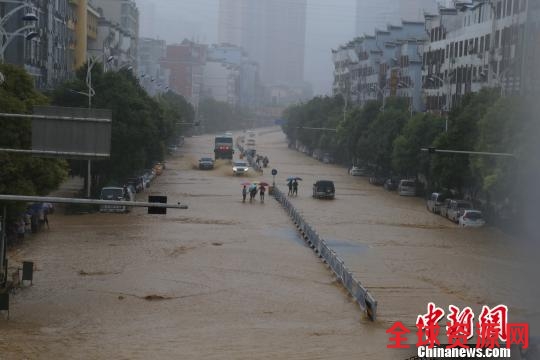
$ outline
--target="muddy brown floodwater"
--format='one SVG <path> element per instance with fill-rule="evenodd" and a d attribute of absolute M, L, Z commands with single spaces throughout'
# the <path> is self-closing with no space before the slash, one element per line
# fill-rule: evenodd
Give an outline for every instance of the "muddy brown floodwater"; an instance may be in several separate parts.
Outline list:
<path fill-rule="evenodd" d="M 182 151 L 168 161 L 165 172 L 140 199 L 150 194 L 166 194 L 170 201 L 188 203 L 190 210 L 170 210 L 166 216 L 149 216 L 140 208 L 127 215 L 100 214 L 76 216 L 54 215 L 50 217 L 51 229 L 27 241 L 22 248 L 11 253 L 11 264 L 25 260 L 35 261 L 36 271 L 33 286 L 18 290 L 12 298 L 11 320 L 0 319 L 0 359 L 404 359 L 412 353 L 386 349 L 388 337 L 385 331 L 394 321 L 401 320 L 413 331 L 416 315 L 425 312 L 426 302 L 433 301 L 443 307 L 449 304 L 467 305 L 478 311 L 479 305 L 504 303 L 510 306 L 511 319 L 538 319 L 538 314 L 530 312 L 529 297 L 515 295 L 523 291 L 523 281 L 517 281 L 516 274 L 529 274 L 531 270 L 512 246 L 512 239 L 491 228 L 473 231 L 460 229 L 443 219 L 428 213 L 420 199 L 403 198 L 370 185 L 363 179 L 349 177 L 343 168 L 323 164 L 287 148 L 284 135 L 278 131 L 258 136 L 259 152 L 269 156 L 270 166 L 279 169 L 277 184 L 284 188 L 284 179 L 291 175 L 304 177 L 298 197 L 292 201 L 317 230 L 337 251 L 379 302 L 379 319 L 374 323 L 369 322 L 323 264 L 298 238 L 291 223 L 277 203 L 268 196 L 265 203 L 242 204 L 240 183 L 246 178 L 234 178 L 229 164 L 221 161 L 213 172 L 196 170 L 197 158 L 212 154 L 212 138 L 208 136 L 188 138 Z M 311 183 L 319 177 L 336 181 L 337 197 L 336 201 L 318 201 L 311 198 Z M 272 180 L 268 170 L 264 176 L 248 175 L 249 180 Z"/>

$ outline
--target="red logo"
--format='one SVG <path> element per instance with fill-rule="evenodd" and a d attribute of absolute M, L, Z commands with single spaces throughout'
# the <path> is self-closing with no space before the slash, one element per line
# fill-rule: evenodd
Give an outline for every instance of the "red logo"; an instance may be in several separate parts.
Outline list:
<path fill-rule="evenodd" d="M 440 330 L 439 322 L 444 316 L 444 311 L 440 308 L 436 307 L 435 303 L 429 303 L 427 308 L 428 312 L 424 315 L 418 316 L 416 326 L 418 330 L 417 333 L 418 340 L 417 347 L 422 346 L 428 345 L 429 349 L 435 347 L 435 344 L 440 345 L 438 338 Z"/>
<path fill-rule="evenodd" d="M 395 324 L 389 329 L 385 332 L 394 335 L 394 337 L 389 337 L 389 341 L 395 343 L 387 345 L 387 348 L 409 348 L 410 346 L 406 344 L 401 344 L 408 340 L 404 335 L 410 333 L 410 330 L 405 327 L 402 322 L 398 322 L 393 323 Z"/>

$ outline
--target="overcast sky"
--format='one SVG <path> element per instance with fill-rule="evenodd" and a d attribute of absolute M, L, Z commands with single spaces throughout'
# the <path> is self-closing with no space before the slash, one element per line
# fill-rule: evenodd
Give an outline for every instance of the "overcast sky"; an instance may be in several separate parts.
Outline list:
<path fill-rule="evenodd" d="M 305 70 L 305 80 L 313 84 L 315 94 L 330 94 L 333 78 L 333 68 L 331 58 L 331 49 L 354 38 L 355 0 L 308 0 L 306 51 Z M 145 23 L 141 25 L 142 36 L 149 36 L 158 37 L 172 43 L 180 42 L 185 38 L 196 40 L 203 43 L 215 43 L 217 39 L 218 7 L 218 0 L 137 0 L 140 7 L 141 12 L 148 11 L 144 3 L 153 2 L 155 6 L 155 19 L 154 29 L 149 29 Z"/>

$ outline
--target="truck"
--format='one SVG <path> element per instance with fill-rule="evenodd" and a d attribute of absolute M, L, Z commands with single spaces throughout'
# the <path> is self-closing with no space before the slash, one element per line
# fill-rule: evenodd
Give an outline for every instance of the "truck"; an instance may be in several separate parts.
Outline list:
<path fill-rule="evenodd" d="M 234 150 L 233 147 L 233 137 L 228 135 L 221 135 L 215 137 L 215 146 L 214 151 L 215 155 L 215 159 L 233 159 Z"/>

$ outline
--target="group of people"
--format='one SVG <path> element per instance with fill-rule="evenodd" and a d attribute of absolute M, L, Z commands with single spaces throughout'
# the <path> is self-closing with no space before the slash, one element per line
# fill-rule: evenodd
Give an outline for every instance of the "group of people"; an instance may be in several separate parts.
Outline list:
<path fill-rule="evenodd" d="M 266 186 L 263 184 L 261 184 L 257 187 L 258 186 L 254 184 L 248 188 L 247 185 L 243 185 L 242 194 L 244 204 L 246 201 L 247 194 L 249 193 L 250 197 L 249 202 L 250 200 L 250 203 L 254 201 L 258 191 L 260 198 L 260 202 L 263 203 L 265 198 Z"/>
<path fill-rule="evenodd" d="M 265 156 L 257 155 L 256 160 L 256 164 L 260 166 L 262 161 L 263 167 L 267 168 L 266 167 L 268 166 L 269 162 L 269 160 L 267 156 Z"/>
<path fill-rule="evenodd" d="M 289 191 L 288 192 L 288 196 L 297 196 L 298 192 L 298 181 L 295 179 L 288 182 L 288 187 Z"/>
<path fill-rule="evenodd" d="M 16 240 L 21 241 L 24 239 L 26 234 L 38 233 L 45 225 L 49 229 L 48 215 L 54 213 L 54 206 L 50 203 L 38 203 L 28 206 L 25 212 L 21 214 L 11 222 L 7 224 L 6 233 L 8 240 L 8 244 L 13 244 Z"/>

